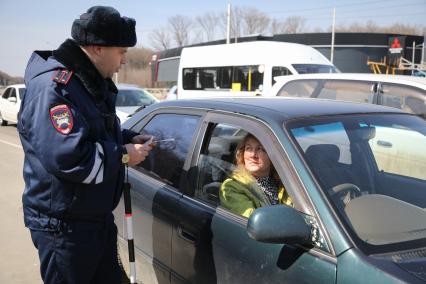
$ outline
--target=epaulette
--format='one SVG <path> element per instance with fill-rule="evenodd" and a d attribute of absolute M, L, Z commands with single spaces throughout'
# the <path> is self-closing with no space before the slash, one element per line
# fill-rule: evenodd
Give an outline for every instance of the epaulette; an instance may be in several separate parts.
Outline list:
<path fill-rule="evenodd" d="M 57 71 L 52 79 L 54 81 L 59 83 L 64 84 L 66 85 L 69 81 L 72 76 L 73 72 L 73 71 L 68 70 L 64 69 L 57 70 Z"/>

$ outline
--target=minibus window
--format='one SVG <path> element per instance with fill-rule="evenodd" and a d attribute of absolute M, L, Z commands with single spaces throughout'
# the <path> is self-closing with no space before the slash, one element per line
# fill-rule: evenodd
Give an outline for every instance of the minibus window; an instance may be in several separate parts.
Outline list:
<path fill-rule="evenodd" d="M 275 83 L 274 77 L 275 78 L 277 76 L 292 75 L 292 73 L 288 68 L 280 66 L 275 66 L 273 67 L 272 68 L 272 87 Z"/>

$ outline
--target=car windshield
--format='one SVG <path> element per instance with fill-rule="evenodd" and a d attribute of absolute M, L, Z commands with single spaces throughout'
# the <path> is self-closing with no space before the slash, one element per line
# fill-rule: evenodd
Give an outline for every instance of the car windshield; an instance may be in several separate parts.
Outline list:
<path fill-rule="evenodd" d="M 312 64 L 292 64 L 292 65 L 296 70 L 299 74 L 319 73 L 339 73 L 338 69 L 334 66 L 330 65 Z"/>
<path fill-rule="evenodd" d="M 377 249 L 380 245 L 381 250 L 388 245 L 412 244 L 426 238 L 426 121 L 413 115 L 399 114 L 383 114 L 359 115 L 351 114 L 293 121 L 287 127 L 315 178 L 342 220 L 353 234 L 355 240 L 362 242 L 364 246 Z"/>
<path fill-rule="evenodd" d="M 150 105 L 156 102 L 153 96 L 145 91 L 141 89 L 119 89 L 117 96 L 116 105 L 117 107 L 136 106 Z"/>

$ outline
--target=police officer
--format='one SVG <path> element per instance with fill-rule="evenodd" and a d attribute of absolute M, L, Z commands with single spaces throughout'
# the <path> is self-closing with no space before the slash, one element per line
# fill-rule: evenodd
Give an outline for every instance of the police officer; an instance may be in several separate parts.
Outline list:
<path fill-rule="evenodd" d="M 44 283 L 119 283 L 121 274 L 117 259 L 117 232 L 112 213 L 120 199 L 124 177 L 125 163 L 135 165 L 144 160 L 152 147 L 142 144 L 149 138 L 126 130 L 121 130 L 119 121 L 115 114 L 115 104 L 117 89 L 111 78 L 126 61 L 127 48 L 136 45 L 135 20 L 122 16 L 112 7 L 96 6 L 89 9 L 72 23 L 72 39 L 68 39 L 54 51 L 35 51 L 30 58 L 25 74 L 26 92 L 23 98 L 19 117 L 18 130 L 25 154 L 24 169 L 25 188 L 23 196 L 24 225 L 29 228 L 33 242 L 39 253 L 41 275 Z"/>

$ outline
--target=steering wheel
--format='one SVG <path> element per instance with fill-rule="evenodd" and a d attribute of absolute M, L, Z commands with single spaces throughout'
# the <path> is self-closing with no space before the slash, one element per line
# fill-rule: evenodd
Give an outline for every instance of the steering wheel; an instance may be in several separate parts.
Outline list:
<path fill-rule="evenodd" d="M 343 183 L 332 187 L 331 196 L 340 199 L 345 205 L 351 200 L 357 197 L 361 196 L 361 191 L 359 187 L 354 184 L 350 183 Z"/>

